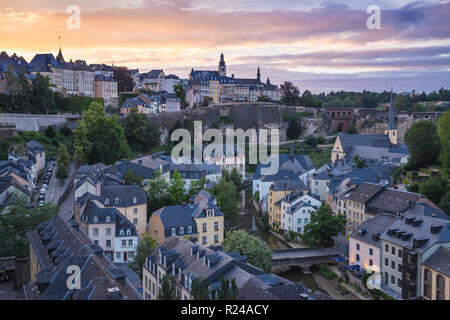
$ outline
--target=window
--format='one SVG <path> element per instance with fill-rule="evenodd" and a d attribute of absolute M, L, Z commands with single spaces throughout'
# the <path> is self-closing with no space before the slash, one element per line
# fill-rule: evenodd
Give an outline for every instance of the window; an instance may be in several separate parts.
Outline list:
<path fill-rule="evenodd" d="M 359 254 L 356 254 L 356 261 L 360 262 L 358 261 L 360 261 L 360 257 Z"/>
<path fill-rule="evenodd" d="M 126 247 L 126 242 L 127 244 L 126 240 L 122 240 L 122 247 Z"/>
<path fill-rule="evenodd" d="M 133 247 L 133 240 L 128 240 L 128 245 L 129 247 Z"/>
<path fill-rule="evenodd" d="M 393 261 L 391 261 L 391 267 L 394 271 L 395 269 L 395 262 Z"/>
<path fill-rule="evenodd" d="M 402 265 L 400 264 L 399 263 L 397 267 L 399 272 L 402 272 Z"/>
<path fill-rule="evenodd" d="M 111 240 L 106 240 L 106 245 L 107 247 L 111 247 Z"/>
<path fill-rule="evenodd" d="M 176 233 L 176 230 L 177 229 L 173 228 L 171 230 L 171 234 L 173 237 Z"/>
<path fill-rule="evenodd" d="M 369 266 L 373 266 L 373 260 L 371 259 L 369 259 Z"/>
<path fill-rule="evenodd" d="M 134 214 L 137 214 L 138 213 L 138 209 L 136 208 L 134 208 L 133 211 Z"/>
<path fill-rule="evenodd" d="M 116 259 L 121 259 L 121 252 L 116 252 Z"/>
<path fill-rule="evenodd" d="M 131 235 L 131 233 L 130 229 L 127 229 L 127 235 Z"/>
<path fill-rule="evenodd" d="M 188 226 L 188 232 L 189 234 L 192 233 L 192 226 Z"/>
<path fill-rule="evenodd" d="M 309 220 L 308 218 L 304 218 L 304 223 L 305 225 L 308 224 Z"/>
<path fill-rule="evenodd" d="M 94 236 L 98 236 L 99 234 L 99 229 L 98 228 L 94 228 L 93 231 Z"/>
<path fill-rule="evenodd" d="M 203 232 L 207 232 L 207 225 L 208 224 L 204 223 L 202 225 L 202 230 Z"/>
<path fill-rule="evenodd" d="M 94 240 L 94 244 L 98 245 L 98 240 Z"/>
<path fill-rule="evenodd" d="M 445 278 L 440 275 L 437 275 L 436 282 L 436 299 L 439 300 L 445 300 Z"/>
<path fill-rule="evenodd" d="M 392 247 L 391 249 L 392 255 L 395 255 L 395 247 Z"/>
<path fill-rule="evenodd" d="M 373 256 L 373 248 L 369 248 L 369 255 Z"/>
<path fill-rule="evenodd" d="M 398 251 L 398 257 L 401 258 L 402 258 L 402 251 L 400 248 Z"/>
<path fill-rule="evenodd" d="M 133 219 L 133 224 L 136 225 L 138 224 L 138 219 L 136 218 Z"/>
<path fill-rule="evenodd" d="M 98 218 L 96 215 L 93 219 L 94 224 L 95 223 L 98 223 Z"/>
<path fill-rule="evenodd" d="M 389 251 L 389 247 L 387 243 L 385 246 L 385 252 L 388 252 Z"/>
<path fill-rule="evenodd" d="M 385 258 L 385 266 L 388 266 L 389 264 L 389 262 L 387 258 Z"/>
<path fill-rule="evenodd" d="M 358 243 L 356 243 L 356 250 L 359 251 L 360 249 L 360 244 Z"/>
<path fill-rule="evenodd" d="M 105 203 L 104 203 L 106 206 L 109 205 L 109 199 L 105 199 Z"/>
<path fill-rule="evenodd" d="M 424 269 L 424 296 L 429 299 L 431 299 L 431 289 L 432 275 L 430 270 L 428 269 Z"/>
<path fill-rule="evenodd" d="M 383 274 L 385 275 L 385 284 L 388 284 L 389 274 L 387 273 Z"/>
<path fill-rule="evenodd" d="M 215 243 L 218 243 L 219 241 L 219 235 L 214 235 L 214 239 Z"/>
<path fill-rule="evenodd" d="M 395 284 L 395 278 L 392 274 L 391 277 L 391 284 Z"/>
<path fill-rule="evenodd" d="M 106 218 L 106 222 L 109 223 L 111 220 L 110 216 L 107 216 Z"/>
<path fill-rule="evenodd" d="M 184 227 L 180 227 L 180 232 L 179 230 L 181 236 L 182 235 L 184 234 Z"/>
<path fill-rule="evenodd" d="M 218 222 L 214 222 L 214 229 L 215 231 L 219 231 L 219 223 Z"/>
<path fill-rule="evenodd" d="M 133 197 L 133 204 L 137 204 L 137 198 L 135 197 Z M 137 212 L 137 209 L 136 210 Z"/>
<path fill-rule="evenodd" d="M 207 243 L 207 238 L 208 237 L 204 236 L 202 238 L 202 243 L 203 245 Z"/>
<path fill-rule="evenodd" d="M 402 286 L 402 280 L 401 279 L 397 279 L 397 285 L 400 289 Z"/>
<path fill-rule="evenodd" d="M 106 235 L 111 235 L 111 228 L 106 228 Z"/>
<path fill-rule="evenodd" d="M 302 223 L 302 219 L 300 218 L 297 219 L 297 224 L 301 224 Z"/>

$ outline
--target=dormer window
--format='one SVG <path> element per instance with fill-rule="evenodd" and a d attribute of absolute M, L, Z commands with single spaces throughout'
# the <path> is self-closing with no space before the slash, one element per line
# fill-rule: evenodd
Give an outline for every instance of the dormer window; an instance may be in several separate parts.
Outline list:
<path fill-rule="evenodd" d="M 180 235 L 183 235 L 184 233 L 184 227 L 180 227 Z"/>
<path fill-rule="evenodd" d="M 116 198 L 115 201 L 115 205 L 118 205 L 120 203 L 119 198 Z"/>
<path fill-rule="evenodd" d="M 124 231 L 122 228 L 120 231 L 120 235 L 123 236 L 124 235 Z"/>
<path fill-rule="evenodd" d="M 137 198 L 135 197 L 133 197 L 133 204 L 137 204 Z"/>
<path fill-rule="evenodd" d="M 127 235 L 131 235 L 131 233 L 130 229 L 127 229 Z"/>
<path fill-rule="evenodd" d="M 191 234 L 192 232 L 192 226 L 189 226 L 188 229 L 188 233 Z"/>
<path fill-rule="evenodd" d="M 104 203 L 106 206 L 109 205 L 109 199 L 105 199 L 105 202 Z"/>
<path fill-rule="evenodd" d="M 111 220 L 110 216 L 107 216 L 106 218 L 106 222 L 108 222 L 108 224 Z"/>
<path fill-rule="evenodd" d="M 174 228 L 171 229 L 171 234 L 172 236 L 176 235 L 176 229 Z"/>
<path fill-rule="evenodd" d="M 96 215 L 93 219 L 94 224 L 95 223 L 98 223 L 98 218 Z"/>
<path fill-rule="evenodd" d="M 210 217 L 214 216 L 214 209 L 208 209 L 207 212 L 207 216 Z"/>

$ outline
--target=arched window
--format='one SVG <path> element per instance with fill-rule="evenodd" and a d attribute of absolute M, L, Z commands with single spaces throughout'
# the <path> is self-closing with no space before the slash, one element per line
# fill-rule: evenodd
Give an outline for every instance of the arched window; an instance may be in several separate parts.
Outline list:
<path fill-rule="evenodd" d="M 120 235 L 124 235 L 124 230 L 122 228 L 120 231 Z"/>
<path fill-rule="evenodd" d="M 93 219 L 94 224 L 95 223 L 98 223 L 98 218 L 96 215 Z"/>
<path fill-rule="evenodd" d="M 108 198 L 106 199 L 105 200 L 104 204 L 107 205 L 109 205 L 109 199 Z"/>
<path fill-rule="evenodd" d="M 107 216 L 106 218 L 106 222 L 109 223 L 111 220 L 110 216 Z"/>
<path fill-rule="evenodd" d="M 131 235 L 131 233 L 130 229 L 127 229 L 127 235 Z"/>

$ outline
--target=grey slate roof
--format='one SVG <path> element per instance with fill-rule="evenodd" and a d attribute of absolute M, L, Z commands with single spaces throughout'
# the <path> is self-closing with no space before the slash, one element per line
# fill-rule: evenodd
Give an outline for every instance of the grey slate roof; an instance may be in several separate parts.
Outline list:
<path fill-rule="evenodd" d="M 352 233 L 350 237 L 368 244 L 379 247 L 381 246 L 380 241 L 380 237 L 398 218 L 392 215 L 386 214 L 378 214 L 372 218 L 365 221 L 355 230 Z"/>
<path fill-rule="evenodd" d="M 450 277 L 450 248 L 446 248 L 442 246 L 441 246 L 422 264 L 426 267 L 434 270 L 449 277 Z"/>
<path fill-rule="evenodd" d="M 381 239 L 394 243 L 400 246 L 415 250 L 421 254 L 436 243 L 450 243 L 450 221 L 442 219 L 427 216 L 411 210 L 412 211 L 406 211 L 401 219 L 396 219 L 387 231 L 381 235 Z M 432 231 L 433 227 L 435 230 L 434 234 Z"/>
<path fill-rule="evenodd" d="M 358 135 L 360 134 L 354 135 L 344 134 L 340 133 L 338 136 L 342 144 L 342 148 L 347 152 L 351 146 L 361 146 L 370 147 L 387 148 L 391 148 L 391 144 L 387 135 Z"/>
<path fill-rule="evenodd" d="M 314 165 L 311 160 L 307 155 L 297 154 L 279 154 L 279 162 L 280 170 L 286 169 L 287 170 L 293 170 L 295 174 L 299 175 L 307 171 L 314 169 Z M 270 167 L 270 163 L 266 164 L 258 163 L 257 168 L 253 177 L 253 179 L 260 179 L 262 175 L 261 174 L 261 169 Z"/>
<path fill-rule="evenodd" d="M 140 300 L 141 296 L 134 286 L 130 285 L 125 276 L 123 284 L 115 279 L 107 270 L 115 268 L 113 264 L 103 256 L 101 250 L 82 232 L 76 229 L 78 225 L 75 221 L 67 222 L 56 215 L 27 234 L 31 247 L 36 257 L 37 262 L 42 270 L 37 276 L 37 281 L 24 286 L 25 298 L 31 300 L 108 300 L 107 289 L 117 287 L 124 299 L 133 300 Z M 66 282 L 70 274 L 66 274 L 68 265 L 76 265 L 80 267 L 81 273 L 81 289 L 68 290 Z"/>
<path fill-rule="evenodd" d="M 103 186 L 101 192 L 102 197 L 109 200 L 110 205 L 113 205 L 117 207 L 127 207 L 139 205 L 147 203 L 147 196 L 146 192 L 136 185 L 121 185 L 117 186 Z M 120 199 L 118 204 L 115 203 L 115 199 Z M 134 204 L 134 198 L 136 201 Z"/>
<path fill-rule="evenodd" d="M 30 61 L 29 66 L 30 73 L 31 72 L 52 72 L 49 66 L 53 67 L 51 68 L 56 68 L 61 69 L 61 67 L 53 55 L 54 54 L 36 54 L 34 58 Z"/>

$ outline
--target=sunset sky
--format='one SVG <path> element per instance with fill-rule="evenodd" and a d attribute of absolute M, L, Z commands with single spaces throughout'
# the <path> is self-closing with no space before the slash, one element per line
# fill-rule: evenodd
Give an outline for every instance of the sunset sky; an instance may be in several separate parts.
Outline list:
<path fill-rule="evenodd" d="M 285 0 L 101 0 L 32 0 L 0 0 L 0 51 L 24 56 L 29 62 L 36 53 L 52 53 L 56 56 L 58 49 L 58 36 L 61 35 L 63 52 L 66 59 L 83 59 L 90 63 L 103 63 L 138 68 L 141 72 L 153 69 L 164 69 L 165 73 L 175 73 L 182 78 L 186 78 L 191 69 L 216 69 L 220 53 L 224 52 L 228 75 L 234 73 L 236 77 L 256 77 L 256 68 L 260 66 L 262 79 L 270 78 L 272 83 L 293 82 L 302 90 L 309 89 L 314 92 L 337 90 L 367 90 L 383 91 L 393 85 L 396 91 L 429 91 L 443 87 L 450 88 L 450 0 L 397 0 L 305 1 Z M 369 15 L 365 12 L 369 5 L 379 5 L 381 9 L 381 30 L 369 30 L 365 24 Z M 69 5 L 78 5 L 81 10 L 81 29 L 71 31 L 65 26 L 69 15 L 66 10 Z"/>

